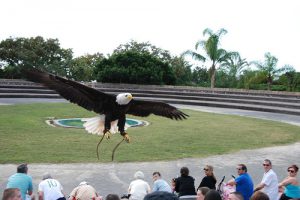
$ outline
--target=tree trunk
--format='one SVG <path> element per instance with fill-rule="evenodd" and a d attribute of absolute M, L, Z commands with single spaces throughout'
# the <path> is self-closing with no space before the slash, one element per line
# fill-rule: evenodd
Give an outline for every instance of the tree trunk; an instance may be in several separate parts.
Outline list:
<path fill-rule="evenodd" d="M 268 91 L 271 91 L 272 83 L 272 79 L 269 75 L 268 80 L 268 84 L 267 82 L 268 86 Z"/>
<path fill-rule="evenodd" d="M 216 70 L 214 64 L 211 68 L 211 88 L 213 89 L 215 86 L 215 78 Z"/>

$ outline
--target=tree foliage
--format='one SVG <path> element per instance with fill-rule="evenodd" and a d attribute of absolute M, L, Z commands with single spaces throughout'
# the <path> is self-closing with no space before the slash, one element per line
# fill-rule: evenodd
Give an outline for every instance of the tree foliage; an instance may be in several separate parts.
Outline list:
<path fill-rule="evenodd" d="M 198 53 L 191 50 L 186 51 L 182 54 L 185 55 L 189 55 L 193 57 L 195 59 L 201 61 L 206 61 L 208 57 L 208 59 L 212 62 L 210 69 L 211 88 L 215 88 L 215 81 L 217 65 L 222 63 L 226 61 L 229 57 L 231 54 L 231 52 L 228 52 L 224 49 L 220 48 L 219 49 L 221 36 L 227 33 L 228 32 L 224 29 L 220 29 L 215 33 L 210 29 L 208 28 L 203 31 L 203 36 L 209 35 L 207 36 L 209 37 L 205 40 L 201 40 L 197 42 L 195 46 L 195 48 L 196 52 L 200 46 L 204 50 L 205 54 L 206 55 L 202 55 Z"/>
<path fill-rule="evenodd" d="M 62 49 L 57 39 L 49 39 L 45 40 L 41 35 L 36 37 L 26 38 L 11 38 L 1 41 L 0 46 L 0 59 L 4 73 L 8 78 L 12 78 L 21 77 L 20 69 L 24 67 L 29 68 L 38 68 L 53 73 L 61 75 L 66 76 L 69 68 L 69 65 L 72 59 L 72 49 Z"/>
<path fill-rule="evenodd" d="M 163 62 L 159 59 L 148 52 L 138 52 L 134 50 L 128 50 L 126 51 L 116 52 L 108 58 L 104 58 L 96 67 L 95 73 L 97 81 L 103 82 L 122 83 L 145 84 L 175 84 L 176 79 L 173 71 L 169 64 Z"/>
<path fill-rule="evenodd" d="M 94 72 L 96 68 L 96 66 L 100 61 L 104 59 L 104 58 L 103 54 L 98 53 L 91 55 L 89 54 L 75 58 L 72 61 L 70 65 L 69 74 L 68 76 L 73 79 L 79 81 L 88 81 L 95 80 L 96 77 L 95 76 Z"/>
<path fill-rule="evenodd" d="M 249 66 L 248 61 L 247 63 L 246 59 L 242 59 L 239 53 L 235 52 L 236 53 L 231 53 L 227 59 L 220 65 L 220 71 L 221 71 L 226 74 L 227 77 L 228 75 L 228 87 L 237 87 L 238 81 L 245 68 Z"/>
<path fill-rule="evenodd" d="M 252 64 L 254 64 L 261 72 L 265 74 L 265 77 L 268 84 L 268 90 L 271 90 L 272 85 L 274 78 L 278 77 L 279 75 L 285 71 L 287 71 L 291 70 L 288 66 L 280 67 L 282 68 L 277 68 L 278 58 L 277 58 L 274 56 L 273 56 L 268 52 L 264 54 L 265 60 L 263 61 L 253 61 Z"/>

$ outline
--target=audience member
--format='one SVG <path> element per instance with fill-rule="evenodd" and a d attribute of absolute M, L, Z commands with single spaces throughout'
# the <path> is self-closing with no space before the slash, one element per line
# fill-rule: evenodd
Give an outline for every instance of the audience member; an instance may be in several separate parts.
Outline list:
<path fill-rule="evenodd" d="M 114 194 L 108 194 L 105 199 L 106 200 L 120 200 L 120 197 L 118 195 Z"/>
<path fill-rule="evenodd" d="M 213 167 L 209 165 L 206 165 L 203 170 L 204 170 L 205 176 L 202 180 L 200 184 L 197 189 L 197 190 L 201 187 L 207 187 L 211 189 L 216 189 L 216 185 L 215 187 L 217 181 L 215 176 L 214 175 L 213 171 Z"/>
<path fill-rule="evenodd" d="M 186 167 L 182 167 L 180 171 L 181 176 L 176 179 L 175 187 L 175 191 L 178 192 L 178 196 L 192 195 L 196 195 L 194 183 L 194 178 L 190 176 L 189 175 L 189 169 Z"/>
<path fill-rule="evenodd" d="M 152 192 L 159 191 L 164 191 L 172 193 L 172 190 L 170 186 L 166 181 L 161 178 L 161 176 L 160 172 L 154 172 L 153 175 L 153 182 L 154 180 L 153 188 Z"/>
<path fill-rule="evenodd" d="M 222 200 L 221 196 L 220 196 L 219 192 L 218 192 L 215 190 L 211 190 L 205 195 L 204 200 Z"/>
<path fill-rule="evenodd" d="M 254 192 L 262 189 L 264 190 L 262 191 L 268 195 L 270 200 L 278 200 L 278 179 L 276 174 L 273 170 L 271 161 L 269 159 L 265 159 L 263 163 L 263 167 L 265 172 L 262 179 L 261 183 L 255 187 Z"/>
<path fill-rule="evenodd" d="M 227 184 L 232 186 L 235 185 L 236 185 L 236 191 L 241 193 L 243 196 L 244 200 L 249 200 L 253 193 L 253 183 L 252 179 L 248 173 L 247 172 L 247 167 L 243 164 L 239 164 L 237 167 L 237 172 L 239 176 L 237 178 L 230 180 Z"/>
<path fill-rule="evenodd" d="M 26 196 L 26 194 L 31 195 L 31 198 L 34 199 L 34 195 L 32 195 L 33 187 L 32 180 L 31 176 L 27 175 L 28 171 L 28 167 L 27 164 L 22 164 L 17 167 L 17 173 L 9 177 L 7 185 L 7 188 L 17 188 L 20 190 L 21 194 L 23 200 L 25 200 Z"/>
<path fill-rule="evenodd" d="M 198 187 L 197 194 L 197 200 L 204 200 L 205 195 L 207 194 L 210 189 L 211 188 L 205 187 L 200 187 L 199 189 Z"/>
<path fill-rule="evenodd" d="M 82 181 L 78 186 L 74 188 L 70 194 L 69 200 L 88 200 L 86 199 L 93 200 L 98 200 L 102 199 L 98 194 L 95 189 L 95 188 L 90 185 L 85 181 Z"/>
<path fill-rule="evenodd" d="M 255 193 L 251 196 L 250 200 L 270 200 L 269 196 L 265 193 L 260 191 L 258 191 L 254 192 Z"/>
<path fill-rule="evenodd" d="M 59 181 L 56 181 L 58 180 L 52 178 L 52 177 L 49 173 L 45 173 L 42 180 L 39 184 L 38 188 L 38 192 L 39 200 L 66 200 L 63 193 L 62 192 L 63 188 Z"/>
<path fill-rule="evenodd" d="M 4 190 L 2 200 L 22 200 L 21 193 L 19 189 L 17 188 L 8 188 Z"/>
<path fill-rule="evenodd" d="M 298 169 L 299 169 L 297 165 L 292 165 L 288 167 L 287 172 L 288 170 L 288 175 L 279 185 L 280 189 L 284 187 L 284 191 L 280 198 L 280 200 L 295 199 L 300 199 L 300 184 L 296 177 L 297 175 Z"/>
<path fill-rule="evenodd" d="M 228 199 L 229 200 L 244 200 L 244 199 L 241 193 L 237 192 L 233 192 L 229 194 Z"/>
<path fill-rule="evenodd" d="M 134 178 L 135 180 L 131 182 L 128 189 L 128 193 L 131 194 L 129 198 L 131 200 L 139 200 L 143 199 L 146 195 L 146 194 L 150 193 L 151 190 L 149 185 L 146 181 L 142 180 L 144 179 L 144 175 L 143 172 L 139 171 L 138 171 L 134 174 Z"/>
<path fill-rule="evenodd" d="M 144 200 L 176 200 L 180 199 L 176 195 L 169 192 L 163 191 L 156 191 L 154 192 L 153 192 L 149 194 L 147 194 L 144 198 Z"/>

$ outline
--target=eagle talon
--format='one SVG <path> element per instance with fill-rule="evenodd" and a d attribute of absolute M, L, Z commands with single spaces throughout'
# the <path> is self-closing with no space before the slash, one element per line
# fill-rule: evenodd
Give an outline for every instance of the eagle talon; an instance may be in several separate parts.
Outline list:
<path fill-rule="evenodd" d="M 110 131 L 106 129 L 103 131 L 103 133 L 108 141 L 109 138 L 110 140 L 111 135 Z"/>
<path fill-rule="evenodd" d="M 126 132 L 123 136 L 125 141 L 128 143 L 130 143 L 130 138 L 128 134 Z"/>

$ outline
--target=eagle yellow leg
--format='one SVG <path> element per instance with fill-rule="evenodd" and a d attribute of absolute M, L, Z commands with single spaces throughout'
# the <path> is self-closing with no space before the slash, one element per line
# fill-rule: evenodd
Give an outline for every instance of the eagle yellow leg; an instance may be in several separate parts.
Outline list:
<path fill-rule="evenodd" d="M 130 143 L 130 139 L 129 135 L 125 132 L 121 134 L 124 138 L 124 140 L 128 143 Z"/>

